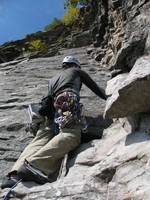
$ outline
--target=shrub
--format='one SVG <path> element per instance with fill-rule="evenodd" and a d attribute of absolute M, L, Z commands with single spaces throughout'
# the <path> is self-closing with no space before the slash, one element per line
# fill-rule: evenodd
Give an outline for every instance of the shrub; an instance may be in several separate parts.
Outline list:
<path fill-rule="evenodd" d="M 64 2 L 64 6 L 66 10 L 69 6 L 73 6 L 76 7 L 79 1 L 80 0 L 65 0 Z"/>
<path fill-rule="evenodd" d="M 44 29 L 45 31 L 49 31 L 49 30 L 53 29 L 62 24 L 62 21 L 60 19 L 54 18 L 52 22 L 50 23 L 52 24 L 47 25 Z"/>
<path fill-rule="evenodd" d="M 64 3 L 65 10 L 66 9 L 70 6 L 78 7 L 76 6 L 78 5 L 82 6 L 83 4 L 83 6 L 88 4 L 89 0 L 65 0 Z"/>
<path fill-rule="evenodd" d="M 64 15 L 62 21 L 63 22 L 65 26 L 69 26 L 73 25 L 76 21 L 78 17 L 79 13 L 79 8 L 73 7 L 75 6 L 70 6 Z"/>
<path fill-rule="evenodd" d="M 34 39 L 36 40 L 31 41 L 28 46 L 28 51 L 34 52 L 35 51 L 45 51 L 47 48 L 47 46 L 45 42 L 39 39 Z"/>

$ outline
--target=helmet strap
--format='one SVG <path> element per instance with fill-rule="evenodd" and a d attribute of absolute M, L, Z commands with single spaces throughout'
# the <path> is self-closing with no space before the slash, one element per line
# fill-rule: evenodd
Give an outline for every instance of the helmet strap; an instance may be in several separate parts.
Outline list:
<path fill-rule="evenodd" d="M 65 68 L 77 67 L 79 68 L 81 67 L 74 63 L 63 63 L 62 67 Z"/>

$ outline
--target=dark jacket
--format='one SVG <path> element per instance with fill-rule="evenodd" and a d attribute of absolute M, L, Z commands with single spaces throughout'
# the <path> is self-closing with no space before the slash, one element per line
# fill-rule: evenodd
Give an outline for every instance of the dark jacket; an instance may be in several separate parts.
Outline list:
<path fill-rule="evenodd" d="M 63 71 L 52 78 L 49 82 L 49 95 L 54 96 L 59 93 L 63 91 L 70 90 L 75 92 L 75 93 L 79 95 L 82 84 L 83 83 L 97 95 L 101 98 L 106 100 L 106 96 L 104 90 L 97 85 L 86 72 L 77 67 L 73 67 L 73 68 L 64 69 Z"/>
<path fill-rule="evenodd" d="M 50 108 L 50 104 L 52 107 L 53 103 L 53 98 L 58 94 L 64 91 L 71 91 L 75 92 L 79 97 L 80 95 L 80 90 L 83 82 L 83 84 L 84 84 L 90 89 L 98 96 L 103 99 L 106 100 L 106 96 L 104 90 L 97 85 L 86 72 L 76 67 L 71 67 L 73 68 L 68 68 L 57 74 L 57 75 L 50 79 L 48 89 L 48 96 L 44 98 L 45 103 L 44 101 L 43 106 L 45 107 L 41 109 L 40 114 L 43 115 L 50 115 L 52 108 Z"/>

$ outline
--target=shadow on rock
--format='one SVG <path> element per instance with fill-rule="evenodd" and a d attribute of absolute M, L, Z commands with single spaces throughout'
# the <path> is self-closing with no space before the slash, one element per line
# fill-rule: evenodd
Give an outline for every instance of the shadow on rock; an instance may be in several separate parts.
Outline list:
<path fill-rule="evenodd" d="M 28 188 L 32 188 L 34 186 L 38 186 L 40 185 L 36 183 L 31 181 L 25 182 L 23 180 L 22 185 L 23 185 Z"/>
<path fill-rule="evenodd" d="M 113 122 L 112 119 L 106 118 L 104 119 L 102 115 L 98 115 L 97 117 L 86 117 L 88 126 L 87 131 L 82 133 L 81 140 L 82 145 L 84 143 L 90 142 L 92 140 L 97 139 L 101 139 L 103 134 L 104 129 L 108 128 L 112 123 Z"/>
<path fill-rule="evenodd" d="M 150 140 L 150 134 L 148 134 L 145 132 L 139 131 L 135 131 L 137 132 L 133 132 L 126 137 L 125 145 L 127 146 L 135 143 L 139 143 Z"/>
<path fill-rule="evenodd" d="M 91 141 L 95 139 L 100 139 L 102 138 L 104 129 L 108 128 L 113 122 L 112 119 L 106 118 L 104 119 L 102 115 L 98 115 L 97 117 L 85 117 L 87 118 L 88 126 L 87 132 L 83 133 L 82 132 L 81 141 L 81 146 L 73 151 L 69 153 L 68 157 L 67 166 L 67 172 L 68 172 L 70 167 L 72 167 L 75 163 L 77 155 L 82 152 L 88 149 L 89 148 L 93 147 L 92 143 L 89 141 Z"/>

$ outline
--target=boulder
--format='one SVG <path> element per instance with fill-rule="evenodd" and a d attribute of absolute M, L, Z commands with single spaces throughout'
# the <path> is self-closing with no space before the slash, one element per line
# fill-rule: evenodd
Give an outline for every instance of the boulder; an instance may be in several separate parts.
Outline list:
<path fill-rule="evenodd" d="M 125 79 L 127 78 L 128 74 L 129 73 L 122 73 L 124 74 L 120 74 L 114 78 L 108 81 L 107 84 L 106 93 L 108 96 L 111 95 L 120 88 L 120 86 Z"/>
<path fill-rule="evenodd" d="M 127 75 L 119 75 L 115 77 L 115 78 L 108 82 L 108 85 L 106 91 L 108 95 L 112 94 L 108 99 L 106 104 L 105 113 L 104 115 L 107 116 L 115 118 L 125 117 L 136 113 L 145 112 L 149 112 L 150 110 L 150 92 L 149 94 L 150 88 L 150 56 L 146 56 L 138 59 L 135 64 L 133 68 L 130 72 L 126 78 L 124 77 Z"/>

